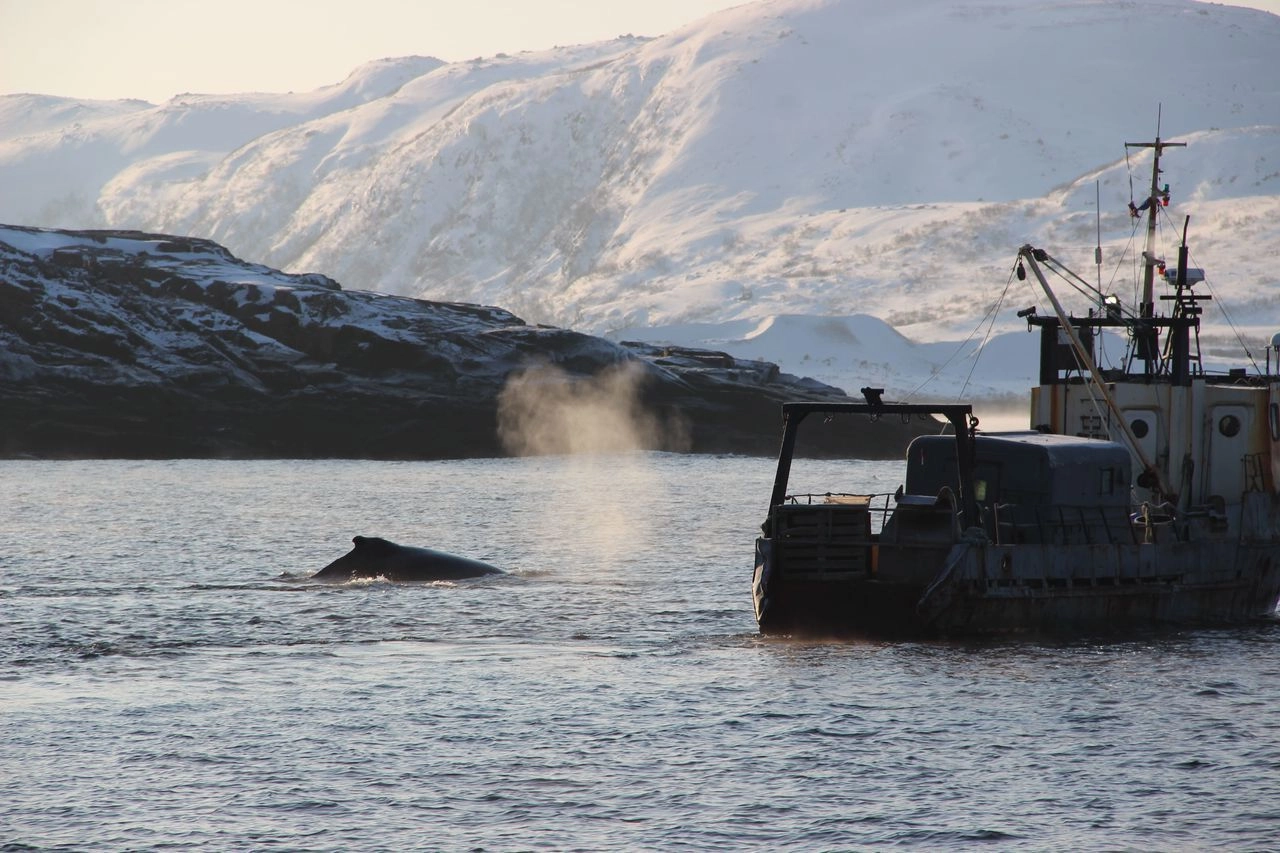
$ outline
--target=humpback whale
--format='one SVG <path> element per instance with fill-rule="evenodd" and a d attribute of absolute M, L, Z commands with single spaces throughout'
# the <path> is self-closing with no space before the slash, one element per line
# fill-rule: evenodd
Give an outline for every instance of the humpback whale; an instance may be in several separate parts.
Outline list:
<path fill-rule="evenodd" d="M 392 582 L 453 580 L 505 573 L 483 562 L 426 548 L 403 546 L 378 537 L 354 536 L 354 549 L 310 577 L 315 581 L 342 582 L 357 578 L 383 577 Z"/>

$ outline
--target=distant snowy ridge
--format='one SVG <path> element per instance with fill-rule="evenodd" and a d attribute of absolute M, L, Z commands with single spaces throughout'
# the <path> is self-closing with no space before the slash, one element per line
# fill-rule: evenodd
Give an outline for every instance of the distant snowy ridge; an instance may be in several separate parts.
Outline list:
<path fill-rule="evenodd" d="M 178 95 L 159 107 L 138 100 L 99 102 L 35 95 L 0 96 L 0 186 L 4 200 L 1 221 L 17 224 L 60 224 L 72 227 L 109 224 L 110 216 L 101 206 L 112 193 L 107 187 L 132 174 L 179 181 L 205 176 L 211 166 L 245 144 L 269 134 L 394 94 L 403 84 L 443 65 L 440 60 L 418 56 L 367 63 L 338 84 L 302 94 Z M 192 167 L 174 174 L 173 162 L 188 162 Z"/>
<path fill-rule="evenodd" d="M 619 338 L 683 341 L 693 327 L 803 374 L 813 364 L 846 389 L 872 374 L 906 393 L 948 360 L 925 344 L 948 340 L 953 354 L 1005 289 L 1016 247 L 1028 241 L 1091 273 L 1099 184 L 1107 285 L 1127 289 L 1135 250 L 1126 203 L 1147 191 L 1149 155 L 1122 146 L 1154 137 L 1157 105 L 1163 105 L 1162 137 L 1189 142 L 1163 163 L 1175 200 L 1162 230 L 1161 251 L 1171 256 L 1183 214 L 1192 215 L 1192 251 L 1255 344 L 1280 326 L 1280 303 L 1271 297 L 1280 234 L 1280 18 L 1258 11 L 1182 0 L 989 2 L 937 0 L 892 5 L 870 0 L 764 0 L 720 12 L 659 39 L 634 39 L 443 65 L 431 60 L 391 60 L 356 97 L 329 97 L 286 113 L 255 95 L 186 100 L 146 109 L 120 104 L 74 127 L 46 115 L 26 120 L 39 133 L 0 142 L 0 221 L 45 225 L 130 227 L 208 237 L 284 270 L 320 270 L 355 288 L 503 306 L 527 318 Z M 877 317 L 919 344 L 894 363 L 884 349 L 832 349 L 837 340 L 809 333 L 856 316 Z M 1006 359 L 995 371 L 983 357 L 972 379 L 991 396 L 1009 393 L 1032 375 L 1027 358 Z M 225 129 L 223 143 L 195 145 L 179 131 L 197 120 Z M 1009 309 L 995 328 L 1011 348 L 1029 342 Z M 740 336 L 732 330 L 774 323 L 810 329 L 805 334 Z M 1020 284 L 1006 298 L 1028 304 L 1037 296 Z M 50 102 L 46 111 L 70 116 L 67 104 Z M 973 366 L 962 358 L 956 389 Z"/>

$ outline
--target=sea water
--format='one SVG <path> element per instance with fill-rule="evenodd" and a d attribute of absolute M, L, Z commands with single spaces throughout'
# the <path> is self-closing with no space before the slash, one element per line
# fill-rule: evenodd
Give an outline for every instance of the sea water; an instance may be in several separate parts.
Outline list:
<path fill-rule="evenodd" d="M 771 459 L 643 454 L 407 463 L 344 461 L 0 462 L 0 845 L 3 849 L 560 850 L 884 849 L 1276 849 L 1280 835 L 1280 626 L 1272 623 L 1106 641 L 965 643 L 797 642 L 758 636 L 750 608 L 752 549 L 773 479 Z M 371 535 L 474 557 L 508 570 L 509 576 L 440 584 L 315 584 L 306 577 L 349 550 L 352 535 Z M 834 461 L 796 471 L 824 490 L 894 489 L 896 464 Z"/>

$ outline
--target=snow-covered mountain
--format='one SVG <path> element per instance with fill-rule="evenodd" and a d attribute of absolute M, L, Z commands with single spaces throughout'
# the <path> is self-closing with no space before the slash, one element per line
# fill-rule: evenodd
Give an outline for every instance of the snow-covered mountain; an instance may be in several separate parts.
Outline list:
<path fill-rule="evenodd" d="M 1147 194 L 1150 155 L 1122 144 L 1153 139 L 1162 105 L 1161 137 L 1188 142 L 1162 163 L 1173 193 L 1160 248 L 1171 256 L 1183 214 L 1191 214 L 1193 258 L 1254 348 L 1280 325 L 1280 301 L 1270 292 L 1280 248 L 1280 16 L 1187 0 L 927 0 L 903 5 L 870 0 L 762 0 L 718 13 L 658 39 L 633 39 L 450 64 L 427 59 L 387 60 L 359 69 L 345 83 L 304 95 L 181 96 L 160 107 L 131 102 L 89 104 L 23 95 L 0 99 L 0 221 L 34 225 L 133 228 L 206 237 L 284 270 L 322 272 L 358 289 L 503 306 L 530 319 L 615 337 L 709 345 L 854 389 L 867 378 L 906 393 L 940 370 L 957 370 L 944 390 L 1007 395 L 1031 381 L 1032 345 L 1013 313 L 1038 298 L 1023 284 L 1007 290 L 1015 248 L 1029 241 L 1090 272 L 1098 226 L 1106 255 L 1103 285 L 1127 298 L 1134 257 L 1141 247 L 1125 204 Z M 1002 331 L 990 344 L 974 372 L 974 344 Z M 979 322 L 999 300 L 993 329 Z M 1206 329 L 1207 344 L 1227 344 Z"/>

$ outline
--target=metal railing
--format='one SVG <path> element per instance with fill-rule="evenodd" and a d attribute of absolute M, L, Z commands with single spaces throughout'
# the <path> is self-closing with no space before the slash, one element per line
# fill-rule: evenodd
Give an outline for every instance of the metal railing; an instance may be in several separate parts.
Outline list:
<path fill-rule="evenodd" d="M 1141 539 L 1127 506 L 1083 506 L 1004 504 L 996 504 L 984 509 L 982 515 L 987 535 L 997 544 L 1105 544 L 1138 543 Z"/>
<path fill-rule="evenodd" d="M 1105 544 L 1138 543 L 1147 538 L 1147 530 L 1169 530 L 1175 535 L 1172 517 L 1148 517 L 1135 521 L 1130 507 L 1016 504 L 1005 503 L 982 506 L 980 513 L 982 527 L 994 544 Z M 903 506 L 895 502 L 895 494 L 862 494 L 827 492 L 787 495 L 785 506 L 813 506 L 839 512 L 847 508 L 849 512 L 864 512 L 868 515 L 871 535 L 880 535 L 890 517 Z M 945 511 L 949 508 L 942 504 L 938 508 Z M 952 515 L 958 510 L 950 508 Z"/>
<path fill-rule="evenodd" d="M 878 534 L 882 529 L 887 519 L 896 508 L 890 504 L 894 496 L 891 492 L 881 494 L 825 492 L 821 493 L 787 495 L 785 505 L 811 505 L 832 508 L 849 507 L 853 510 L 862 509 L 866 511 L 871 521 L 871 533 Z"/>

